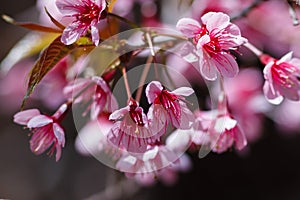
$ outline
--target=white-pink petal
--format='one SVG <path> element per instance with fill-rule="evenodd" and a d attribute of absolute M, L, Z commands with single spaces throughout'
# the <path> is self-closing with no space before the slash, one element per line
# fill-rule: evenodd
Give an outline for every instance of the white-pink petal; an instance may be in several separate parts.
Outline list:
<path fill-rule="evenodd" d="M 189 96 L 194 93 L 194 90 L 192 88 L 188 87 L 182 87 L 178 88 L 172 91 L 173 94 L 181 96 Z"/>
<path fill-rule="evenodd" d="M 235 59 L 231 54 L 225 53 L 220 53 L 216 54 L 212 57 L 211 62 L 213 62 L 215 66 L 218 70 L 222 76 L 231 78 L 236 76 L 238 74 L 239 70 L 238 65 Z"/>
<path fill-rule="evenodd" d="M 186 36 L 190 38 L 194 37 L 198 32 L 201 28 L 201 26 L 198 21 L 195 20 L 190 18 L 183 18 L 178 21 L 176 26 L 179 31 L 180 31 Z"/>
<path fill-rule="evenodd" d="M 147 86 L 145 91 L 149 104 L 153 103 L 156 97 L 160 94 L 163 89 L 163 88 L 160 82 L 156 81 L 151 81 L 153 82 L 150 82 Z"/>
<path fill-rule="evenodd" d="M 279 105 L 283 100 L 283 96 L 281 96 L 278 92 L 274 91 L 274 90 L 271 85 L 268 81 L 265 81 L 265 83 L 263 87 L 264 94 L 267 100 L 271 103 L 275 105 Z"/>
<path fill-rule="evenodd" d="M 63 128 L 58 124 L 57 123 L 53 123 L 53 131 L 56 138 L 58 142 L 58 146 L 60 146 L 64 147 L 65 143 L 65 137 Z"/>
<path fill-rule="evenodd" d="M 53 122 L 53 119 L 47 116 L 43 115 L 40 115 L 36 116 L 29 120 L 28 124 L 27 125 L 28 128 L 36 128 L 44 126 Z"/>
<path fill-rule="evenodd" d="M 230 19 L 228 15 L 220 12 L 210 12 L 208 13 L 207 13 L 201 17 L 202 23 L 205 24 L 208 31 L 211 31 L 215 29 L 220 29 L 218 30 L 225 29 L 230 23 Z"/>
<path fill-rule="evenodd" d="M 40 115 L 40 113 L 38 109 L 30 109 L 28 110 L 22 111 L 15 114 L 14 117 L 14 122 L 21 125 L 27 125 L 28 121 L 34 117 L 38 115 Z"/>

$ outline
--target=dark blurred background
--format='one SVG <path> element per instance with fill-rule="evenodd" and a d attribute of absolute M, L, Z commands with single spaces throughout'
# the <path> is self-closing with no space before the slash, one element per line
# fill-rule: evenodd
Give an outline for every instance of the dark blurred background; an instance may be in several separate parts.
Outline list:
<path fill-rule="evenodd" d="M 264 134 L 261 140 L 250 146 L 246 151 L 241 153 L 229 152 L 219 155 L 211 153 L 203 159 L 198 159 L 196 154 L 191 155 L 193 163 L 192 171 L 179 175 L 178 183 L 172 186 L 165 186 L 160 183 L 154 186 L 140 189 L 134 196 L 125 199 L 154 199 L 158 200 L 173 199 L 272 199 L 280 199 L 295 200 L 300 199 L 300 136 L 296 134 L 287 136 L 275 129 L 271 121 L 266 120 Z M 27 133 L 22 128 L 12 122 L 13 112 L 9 113 L 0 111 L 0 198 L 21 200 L 56 199 L 84 199 L 103 190 L 107 181 L 107 177 L 113 172 L 95 159 L 81 156 L 75 150 L 73 144 L 76 132 L 72 125 L 72 115 L 68 116 L 65 124 L 68 130 L 67 141 L 61 161 L 55 163 L 54 157 L 50 158 L 46 155 L 36 156 L 30 152 Z M 1 42 L 0 57 L 1 61 L 9 50 L 26 32 L 21 28 L 11 26 L 0 20 L 0 36 Z M 27 10 L 35 4 L 33 0 L 20 1 L 14 0 L 0 1 L 0 13 L 5 13 L 22 20 L 34 18 Z M 0 100 L 1 104 L 5 105 L 6 101 Z M 95 196 L 100 199 L 105 199 L 100 196 Z"/>

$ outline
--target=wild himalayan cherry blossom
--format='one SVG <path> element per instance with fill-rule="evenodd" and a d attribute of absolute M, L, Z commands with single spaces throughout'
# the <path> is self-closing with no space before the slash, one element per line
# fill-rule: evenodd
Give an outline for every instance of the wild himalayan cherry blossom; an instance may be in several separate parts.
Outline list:
<path fill-rule="evenodd" d="M 256 140 L 261 136 L 261 132 L 263 124 L 263 113 L 270 111 L 271 105 L 267 101 L 264 96 L 262 91 L 263 81 L 263 77 L 261 71 L 255 68 L 248 68 L 246 69 L 242 69 L 236 77 L 231 79 L 224 79 L 224 86 L 228 99 L 228 106 L 231 113 L 239 123 L 245 134 L 248 142 L 252 142 Z"/>
<path fill-rule="evenodd" d="M 193 134 L 192 138 L 192 142 L 197 145 L 205 145 L 210 147 L 214 152 L 221 153 L 232 147 L 234 145 L 237 150 L 241 150 L 247 145 L 247 141 L 245 136 L 243 132 L 240 128 L 237 121 L 232 117 L 228 110 L 225 100 L 221 96 L 220 100 L 218 110 L 206 111 L 199 111 L 195 112 L 196 120 L 194 124 L 192 134 Z"/>
<path fill-rule="evenodd" d="M 39 155 L 46 151 L 52 145 L 53 145 L 49 152 L 51 156 L 56 148 L 56 161 L 60 160 L 62 148 L 65 144 L 65 140 L 64 131 L 60 124 L 61 121 L 65 113 L 68 108 L 68 104 L 64 104 L 51 116 L 49 116 L 40 114 L 39 110 L 35 109 L 31 109 L 19 112 L 14 115 L 14 122 L 21 125 L 25 125 L 31 130 L 32 134 L 30 141 L 30 149 L 34 154 Z"/>
<path fill-rule="evenodd" d="M 184 129 L 189 129 L 192 125 L 194 121 L 194 116 L 193 114 L 184 102 L 184 98 L 181 96 L 189 96 L 194 92 L 193 89 L 186 87 L 182 87 L 175 90 L 171 92 L 167 90 L 162 86 L 160 82 L 156 81 L 152 81 L 147 85 L 146 90 L 146 95 L 149 103 L 152 104 L 150 108 L 148 113 L 148 117 L 151 122 L 151 128 L 156 131 L 160 132 L 160 134 L 164 134 L 166 130 L 169 120 L 173 126 L 177 128 Z"/>
<path fill-rule="evenodd" d="M 267 55 L 261 56 L 261 61 L 266 65 L 264 69 L 265 84 L 263 88 L 265 96 L 270 103 L 275 104 L 280 104 L 283 100 L 285 98 L 295 101 L 298 101 L 300 98 L 300 59 L 292 58 L 292 52 L 290 52 L 284 56 L 279 60 L 277 60 Z"/>
<path fill-rule="evenodd" d="M 192 40 L 192 42 L 196 47 L 196 53 L 199 57 L 200 72 L 206 79 L 211 80 L 215 80 L 217 77 L 217 71 L 219 71 L 222 76 L 230 77 L 234 77 L 238 72 L 238 66 L 234 56 L 230 54 L 230 50 L 235 50 L 241 45 L 247 41 L 246 39 L 242 37 L 239 29 L 236 25 L 231 23 L 229 16 L 223 13 L 219 12 L 209 12 L 201 17 L 202 25 L 197 21 L 193 19 L 189 18 L 183 18 L 178 21 L 177 25 L 177 29 L 181 31 L 184 35 Z"/>
<path fill-rule="evenodd" d="M 97 119 L 89 121 L 79 132 L 75 142 L 75 147 L 77 151 L 83 155 L 97 155 L 99 152 L 104 151 L 109 151 L 110 146 L 107 142 L 107 136 L 109 132 L 110 129 L 112 128 L 113 122 L 108 119 L 109 115 L 107 113 L 103 113 L 97 117 Z"/>
<path fill-rule="evenodd" d="M 153 143 L 158 139 L 157 134 L 151 130 L 150 131 L 148 119 L 144 113 L 143 108 L 138 106 L 138 104 L 135 100 L 131 99 L 126 107 L 120 109 L 115 111 L 110 115 L 109 119 L 115 121 L 113 126 L 108 134 L 108 140 L 111 144 L 120 149 L 126 150 L 132 153 L 142 153 L 146 151 L 148 144 Z"/>
<path fill-rule="evenodd" d="M 112 93 L 109 86 L 106 81 L 102 77 L 95 76 L 91 78 L 79 78 L 72 82 L 64 88 L 64 94 L 70 98 L 76 98 L 74 103 L 83 102 L 89 102 L 91 98 L 92 102 L 87 110 L 90 110 L 91 114 L 91 120 L 95 120 L 99 114 L 101 114 L 104 110 L 110 113 L 118 108 L 118 104 L 116 99 Z"/>
<path fill-rule="evenodd" d="M 163 145 L 155 145 L 150 148 L 144 153 L 137 156 L 126 154 L 121 157 L 118 161 L 116 165 L 117 169 L 125 173 L 127 177 L 132 177 L 138 182 L 144 185 L 150 185 L 154 183 L 158 178 L 165 183 L 170 184 L 174 183 L 176 179 L 176 175 L 178 171 L 187 171 L 190 167 L 190 161 L 186 155 L 178 156 L 174 151 L 170 150 L 167 146 Z"/>
<path fill-rule="evenodd" d="M 64 29 L 61 40 L 64 44 L 69 45 L 73 43 L 81 37 L 79 36 L 85 35 L 90 28 L 93 43 L 97 46 L 100 40 L 99 35 L 98 25 L 101 18 L 101 14 L 102 14 L 106 7 L 106 0 L 56 0 L 56 5 L 58 9 L 61 13 L 67 17 L 73 17 L 76 19 Z"/>

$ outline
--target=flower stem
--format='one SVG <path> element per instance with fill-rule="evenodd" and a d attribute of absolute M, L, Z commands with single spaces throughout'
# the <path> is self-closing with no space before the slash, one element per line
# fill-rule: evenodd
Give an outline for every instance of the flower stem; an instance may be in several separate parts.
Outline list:
<path fill-rule="evenodd" d="M 137 103 L 138 102 L 140 101 L 143 89 L 143 86 L 147 77 L 149 71 L 151 66 L 151 64 L 153 60 L 153 56 L 149 56 L 147 60 L 146 65 L 143 71 L 139 84 L 139 88 L 137 92 L 136 99 Z"/>
<path fill-rule="evenodd" d="M 128 100 L 132 99 L 131 98 L 131 92 L 129 84 L 127 75 L 126 71 L 126 67 L 122 67 L 122 72 L 124 79 L 125 88 L 127 93 Z"/>
<path fill-rule="evenodd" d="M 254 53 L 254 54 L 259 57 L 264 53 L 261 51 L 253 45 L 250 43 L 248 42 L 244 44 L 244 46 Z"/>

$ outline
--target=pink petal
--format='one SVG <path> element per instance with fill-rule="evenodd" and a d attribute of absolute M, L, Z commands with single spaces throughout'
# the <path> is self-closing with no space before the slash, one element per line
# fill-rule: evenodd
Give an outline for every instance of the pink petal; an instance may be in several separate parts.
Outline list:
<path fill-rule="evenodd" d="M 56 0 L 56 2 L 55 2 L 58 9 L 61 13 L 68 16 L 72 16 L 73 15 L 81 12 L 81 7 L 83 6 L 82 1 L 76 0 Z M 80 6 L 75 6 L 78 5 Z"/>
<path fill-rule="evenodd" d="M 237 126 L 234 134 L 235 140 L 235 148 L 238 150 L 242 150 L 247 144 L 247 140 L 244 133 L 243 132 L 240 128 L 241 127 Z"/>
<path fill-rule="evenodd" d="M 56 145 L 56 162 L 58 162 L 60 160 L 62 151 L 62 147 L 60 145 Z"/>
<path fill-rule="evenodd" d="M 292 51 L 286 54 L 279 60 L 277 62 L 278 65 L 283 62 L 289 62 L 292 58 L 293 52 Z"/>
<path fill-rule="evenodd" d="M 124 158 L 122 158 L 117 162 L 116 167 L 118 169 L 122 171 L 123 172 L 133 172 L 132 167 L 133 169 L 133 167 L 136 163 L 137 162 L 137 158 L 133 156 L 130 155 Z"/>
<path fill-rule="evenodd" d="M 83 35 L 84 35 L 88 28 L 88 26 L 83 26 L 81 22 L 76 21 L 74 22 L 64 29 L 61 39 L 62 42 L 67 45 L 73 44 L 75 42 Z"/>
<path fill-rule="evenodd" d="M 58 142 L 58 145 L 61 145 L 63 148 L 65 144 L 65 137 L 63 128 L 59 125 L 60 124 L 55 123 L 53 125 L 53 131 L 56 138 Z"/>
<path fill-rule="evenodd" d="M 150 82 L 147 86 L 145 91 L 149 104 L 153 103 L 158 94 L 160 94 L 163 89 L 163 88 L 160 82 L 156 81 L 151 81 L 153 82 Z"/>
<path fill-rule="evenodd" d="M 230 77 L 230 78 L 234 77 L 238 74 L 239 70 L 238 65 L 236 61 L 233 56 L 227 53 L 222 52 L 222 53 L 215 54 L 212 59 L 212 61 L 222 76 L 226 77 Z"/>
<path fill-rule="evenodd" d="M 35 128 L 42 127 L 53 122 L 53 119 L 47 116 L 43 115 L 40 115 L 36 116 L 29 120 L 28 125 L 27 123 L 28 128 Z"/>
<path fill-rule="evenodd" d="M 206 25 L 206 27 L 209 32 L 216 28 L 220 30 L 223 29 L 224 29 L 229 25 L 230 21 L 230 20 L 229 16 L 223 13 L 219 12 L 210 12 L 208 13 L 207 13 L 201 17 L 202 22 Z"/>
<path fill-rule="evenodd" d="M 92 40 L 96 47 L 97 46 L 99 45 L 100 36 L 99 38 L 99 32 L 98 28 L 94 25 L 95 26 L 91 26 L 91 30 Z"/>
<path fill-rule="evenodd" d="M 49 131 L 49 126 L 38 128 L 38 131 L 34 133 L 32 137 L 31 136 L 30 144 L 30 148 L 33 153 L 37 155 L 39 155 L 47 150 L 53 143 L 54 142 L 52 133 L 46 131 Z"/>
<path fill-rule="evenodd" d="M 109 120 L 117 120 L 122 118 L 122 116 L 123 118 L 125 114 L 128 113 L 128 107 L 125 107 L 118 110 L 116 110 L 109 116 Z"/>
<path fill-rule="evenodd" d="M 181 112 L 180 121 L 180 126 L 179 128 L 184 130 L 186 129 L 190 129 L 195 121 L 195 118 L 193 112 L 187 107 L 185 103 L 181 102 L 180 103 Z"/>
<path fill-rule="evenodd" d="M 30 109 L 28 110 L 22 111 L 15 114 L 14 117 L 14 122 L 21 125 L 27 125 L 28 121 L 34 117 L 38 115 L 40 115 L 40 113 L 38 109 Z"/>
<path fill-rule="evenodd" d="M 200 24 L 196 20 L 189 18 L 183 18 L 178 21 L 176 26 L 179 31 L 180 31 L 186 36 L 190 38 L 194 37 L 201 28 Z"/>
<path fill-rule="evenodd" d="M 204 55 L 203 53 L 204 56 L 203 57 L 199 59 L 200 71 L 201 75 L 206 79 L 212 81 L 217 79 L 217 72 L 216 67 L 209 57 Z"/>
<path fill-rule="evenodd" d="M 172 91 L 173 94 L 180 96 L 189 96 L 194 93 L 194 90 L 192 88 L 188 87 L 182 87 L 178 88 Z"/>
<path fill-rule="evenodd" d="M 271 86 L 268 81 L 265 81 L 265 83 L 263 87 L 264 94 L 266 98 L 269 102 L 273 104 L 278 105 L 283 101 L 283 97 L 277 92 L 273 91 L 275 90 L 271 88 Z"/>

